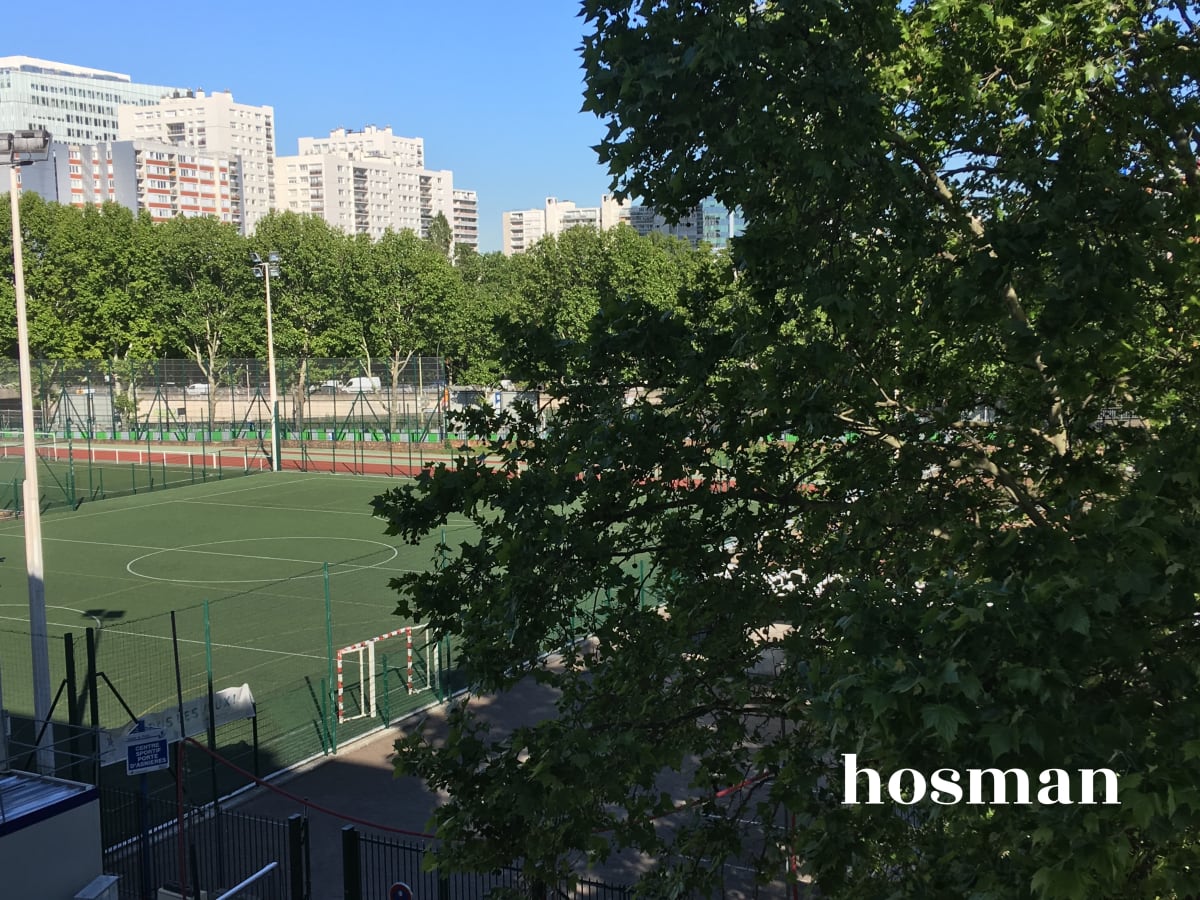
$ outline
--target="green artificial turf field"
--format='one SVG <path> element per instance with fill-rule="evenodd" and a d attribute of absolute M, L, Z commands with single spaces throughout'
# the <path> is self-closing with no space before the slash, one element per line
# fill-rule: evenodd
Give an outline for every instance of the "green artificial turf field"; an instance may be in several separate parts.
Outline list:
<path fill-rule="evenodd" d="M 112 728 L 175 704 L 179 688 L 188 698 L 205 694 L 210 663 L 215 690 L 249 684 L 259 707 L 260 740 L 273 745 L 279 762 L 288 763 L 321 749 L 337 725 L 331 661 L 338 649 L 411 624 L 393 615 L 397 595 L 386 585 L 395 574 L 431 567 L 441 534 L 414 548 L 384 534 L 385 523 L 371 515 L 370 499 L 395 484 L 396 479 L 284 472 L 260 474 L 83 504 L 76 510 L 52 510 L 42 516 L 52 690 L 64 681 L 63 634 L 74 634 L 83 684 L 91 675 L 82 659 L 85 629 L 95 629 L 97 668 L 107 679 L 99 689 L 102 726 Z M 4 704 L 15 713 L 32 711 L 23 520 L 13 517 L 0 526 L 0 664 Z M 378 702 L 392 715 L 423 700 L 408 690 L 407 679 L 431 701 L 435 637 L 418 627 L 413 632 L 414 662 L 409 665 L 406 635 L 378 644 L 377 672 L 388 654 L 390 699 Z M 348 716 L 363 706 L 357 654 L 348 654 L 345 703 Z M 470 526 L 464 520 L 445 529 L 445 541 L 454 546 Z M 180 686 L 177 682 L 171 612 L 175 612 Z M 343 738 L 373 723 L 343 724 Z M 66 700 L 61 700 L 53 718 L 66 721 Z"/>

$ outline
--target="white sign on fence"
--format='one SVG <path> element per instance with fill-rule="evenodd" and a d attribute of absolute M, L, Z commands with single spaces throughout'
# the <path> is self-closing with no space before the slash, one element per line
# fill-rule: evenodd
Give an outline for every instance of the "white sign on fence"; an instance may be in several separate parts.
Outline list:
<path fill-rule="evenodd" d="M 180 708 L 177 703 L 158 711 L 149 713 L 140 720 L 144 728 L 163 732 L 166 743 L 175 743 L 183 738 L 206 734 L 209 723 L 209 705 L 208 694 L 185 699 L 182 708 L 184 727 L 182 733 L 179 727 Z M 214 692 L 215 724 L 219 726 L 256 715 L 255 702 L 248 684 Z M 132 723 L 117 729 L 102 729 L 99 734 L 101 765 L 110 765 L 126 760 L 126 747 L 129 737 L 135 734 L 138 725 Z"/>

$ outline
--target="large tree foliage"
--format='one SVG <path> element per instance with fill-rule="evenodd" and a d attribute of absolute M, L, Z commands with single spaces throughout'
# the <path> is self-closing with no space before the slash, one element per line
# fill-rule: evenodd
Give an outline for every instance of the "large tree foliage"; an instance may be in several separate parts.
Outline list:
<path fill-rule="evenodd" d="M 253 276 L 244 244 L 234 227 L 211 218 L 178 218 L 160 225 L 157 241 L 165 283 L 163 301 L 176 331 L 176 340 L 185 347 L 213 388 L 223 360 L 232 355 L 251 352 L 262 343 L 265 315 L 260 287 Z M 210 405 L 217 392 L 210 390 Z"/>
<path fill-rule="evenodd" d="M 700 886 L 719 893 L 721 860 L 740 860 L 775 878 L 794 860 L 830 897 L 1183 897 L 1200 893 L 1200 633 L 1196 618 L 1200 571 L 1200 358 L 1196 60 L 1200 6 L 1187 2 L 824 3 L 817 0 L 584 0 L 587 106 L 610 123 L 600 150 L 619 189 L 680 212 L 709 194 L 744 211 L 748 230 L 737 248 L 737 295 L 704 278 L 667 315 L 632 296 L 607 296 L 587 326 L 530 333 L 512 353 L 511 370 L 545 385 L 560 402 L 547 432 L 529 414 L 508 423 L 510 440 L 377 502 L 397 533 L 413 538 L 459 511 L 475 517 L 481 536 L 453 549 L 431 574 L 400 577 L 401 608 L 458 637 L 477 689 L 501 689 L 530 673 L 560 689 L 559 718 L 491 741 L 460 711 L 442 747 L 405 739 L 398 764 L 452 794 L 436 818 L 447 862 L 486 867 L 517 856 L 541 876 L 630 845 L 658 858 L 647 890 Z M 1120 773 L 1119 805 L 843 805 L 841 757 L 878 770 L 1001 767 L 1040 770 L 1109 767 Z M 566 668 L 552 670 L 539 654 L 565 646 Z M 690 788 L 664 792 L 671 769 L 684 773 Z M 478 433 L 500 433 L 503 424 L 476 413 Z M 686 793 L 700 801 L 661 820 Z"/>

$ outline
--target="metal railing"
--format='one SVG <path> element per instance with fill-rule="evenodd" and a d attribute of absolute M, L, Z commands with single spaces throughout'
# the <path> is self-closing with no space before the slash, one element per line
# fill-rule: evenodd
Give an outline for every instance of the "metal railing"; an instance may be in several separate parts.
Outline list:
<path fill-rule="evenodd" d="M 344 894 L 345 900 L 364 900 L 368 898 L 389 896 L 389 887 L 399 882 L 406 884 L 414 897 L 442 900 L 483 900 L 498 888 L 513 890 L 532 900 L 630 900 L 632 893 L 628 888 L 582 878 L 571 884 L 543 884 L 529 881 L 515 865 L 488 872 L 479 873 L 467 872 L 442 873 L 436 870 L 425 870 L 421 862 L 430 849 L 424 845 L 362 832 L 352 825 L 342 828 L 342 847 Z"/>

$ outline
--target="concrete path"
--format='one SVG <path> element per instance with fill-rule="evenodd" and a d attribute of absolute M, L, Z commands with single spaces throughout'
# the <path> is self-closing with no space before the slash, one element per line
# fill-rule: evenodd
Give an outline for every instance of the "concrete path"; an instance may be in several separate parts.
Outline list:
<path fill-rule="evenodd" d="M 413 836 L 386 835 L 407 842 L 422 843 L 432 812 L 444 798 L 430 792 L 416 778 L 394 778 L 392 762 L 393 744 L 405 727 L 416 727 L 420 717 L 405 721 L 347 747 L 333 755 L 272 783 L 282 791 L 340 814 L 336 816 L 309 810 L 314 900 L 340 900 L 343 896 L 341 849 L 343 825 L 352 824 L 346 817 L 412 832 Z M 528 679 L 503 695 L 471 698 L 471 707 L 489 726 L 490 734 L 498 740 L 522 725 L 531 724 L 554 715 L 554 693 Z M 261 787 L 239 799 L 235 807 L 239 811 L 281 819 L 302 811 L 302 804 Z M 630 884 L 650 861 L 626 853 L 586 877 L 614 885 Z M 731 885 L 745 881 L 745 872 L 734 868 L 726 870 L 729 886 L 723 895 L 728 898 L 786 898 L 792 895 L 781 883 L 763 889 L 737 888 Z M 424 730 L 434 736 L 444 732 L 446 706 L 427 709 Z M 668 776 L 678 796 L 685 795 L 681 776 Z M 377 831 L 369 825 L 359 825 L 364 832 Z"/>

